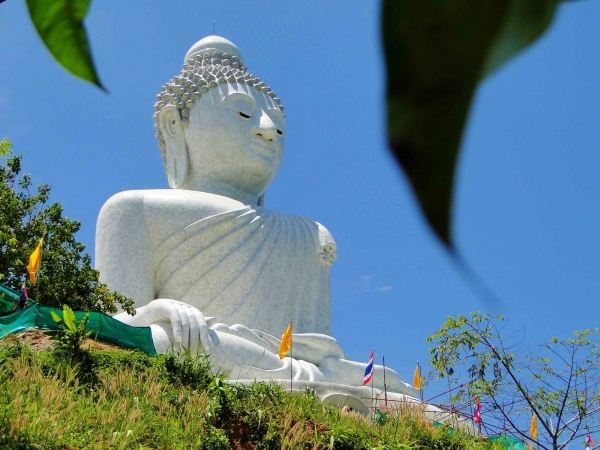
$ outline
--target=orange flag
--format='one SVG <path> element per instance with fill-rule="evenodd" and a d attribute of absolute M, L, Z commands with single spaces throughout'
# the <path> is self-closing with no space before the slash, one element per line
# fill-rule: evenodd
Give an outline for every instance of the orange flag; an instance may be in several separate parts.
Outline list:
<path fill-rule="evenodd" d="M 41 261 L 42 254 L 43 236 L 39 242 L 36 248 L 30 256 L 29 261 L 27 268 L 28 273 L 32 282 L 36 285 L 36 273 L 38 272 Z"/>
<path fill-rule="evenodd" d="M 282 338 L 279 350 L 279 354 L 280 360 L 284 358 L 290 350 L 292 345 L 292 323 L 290 323 L 282 336 Z"/>
<path fill-rule="evenodd" d="M 537 418 L 535 414 L 536 413 L 533 413 L 531 421 L 530 430 L 530 435 L 532 439 L 533 440 L 537 440 Z"/>
<path fill-rule="evenodd" d="M 418 363 L 417 364 L 414 374 L 413 380 L 413 384 L 414 388 L 418 391 L 420 391 L 421 387 L 421 380 L 420 367 Z"/>

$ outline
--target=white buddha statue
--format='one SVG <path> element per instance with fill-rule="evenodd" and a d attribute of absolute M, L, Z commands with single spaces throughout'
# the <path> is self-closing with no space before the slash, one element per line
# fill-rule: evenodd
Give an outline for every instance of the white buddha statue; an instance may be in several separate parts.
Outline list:
<path fill-rule="evenodd" d="M 317 222 L 268 210 L 261 205 L 264 193 L 274 178 L 282 162 L 285 133 L 285 118 L 280 100 L 264 83 L 247 72 L 238 47 L 217 35 L 199 40 L 188 52 L 181 73 L 163 87 L 155 107 L 155 126 L 171 189 L 129 191 L 116 194 L 103 206 L 98 219 L 96 237 L 96 262 L 102 281 L 111 288 L 135 300 L 136 315 L 118 314 L 115 318 L 130 325 L 151 327 L 155 348 L 160 353 L 184 348 L 209 354 L 213 367 L 227 371 L 233 380 L 290 380 L 290 363 L 295 387 L 304 388 L 303 382 L 323 396 L 337 394 L 358 398 L 366 364 L 348 360 L 336 340 L 331 337 L 329 271 L 336 258 L 336 244 L 327 229 Z M 414 389 L 401 381 L 395 372 L 387 369 L 386 377 L 389 394 L 416 396 Z M 281 335 L 290 321 L 294 328 L 292 355 L 281 360 L 277 354 Z M 375 387 L 383 388 L 383 367 L 375 366 Z"/>

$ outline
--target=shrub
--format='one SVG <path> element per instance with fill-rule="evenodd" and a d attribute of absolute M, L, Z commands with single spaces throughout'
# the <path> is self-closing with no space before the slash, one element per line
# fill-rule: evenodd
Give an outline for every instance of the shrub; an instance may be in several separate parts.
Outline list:
<path fill-rule="evenodd" d="M 76 240 L 75 236 L 81 226 L 80 222 L 63 217 L 63 209 L 59 203 L 49 204 L 50 185 L 37 185 L 37 192 L 31 193 L 32 183 L 30 174 L 22 174 L 21 157 L 16 155 L 7 159 L 5 164 L 0 164 L 0 282 L 15 290 L 19 290 L 27 274 L 26 267 L 31 253 L 36 247 L 45 230 L 41 270 L 38 274 L 38 284 L 30 286 L 30 296 L 41 304 L 59 308 L 65 303 L 75 310 L 84 311 L 98 311 L 111 314 L 117 312 L 117 305 L 121 306 L 125 311 L 133 313 L 133 301 L 109 289 L 99 281 L 99 273 L 91 266 L 91 257 L 84 252 L 85 246 Z"/>

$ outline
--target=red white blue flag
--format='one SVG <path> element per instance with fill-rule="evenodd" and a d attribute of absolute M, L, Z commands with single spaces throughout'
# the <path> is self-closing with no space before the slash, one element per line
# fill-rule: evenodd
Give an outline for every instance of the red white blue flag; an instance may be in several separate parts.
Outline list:
<path fill-rule="evenodd" d="M 482 408 L 482 407 L 477 397 L 475 395 L 474 400 L 474 420 L 476 424 L 480 424 L 481 422 L 481 417 L 480 412 Z"/>
<path fill-rule="evenodd" d="M 586 450 L 591 450 L 594 445 L 595 447 L 596 443 L 597 442 L 592 441 L 591 437 L 589 433 L 587 433 L 586 436 L 584 443 Z"/>
<path fill-rule="evenodd" d="M 368 364 L 366 368 L 363 383 L 363 385 L 367 385 L 372 380 L 374 371 L 374 349 L 373 349 L 370 356 Z"/>
<path fill-rule="evenodd" d="M 26 285 L 26 281 L 24 281 L 21 290 L 21 295 L 20 295 L 18 303 L 13 306 L 12 312 L 19 311 L 23 310 L 25 307 L 27 303 L 28 297 L 28 290 Z"/>

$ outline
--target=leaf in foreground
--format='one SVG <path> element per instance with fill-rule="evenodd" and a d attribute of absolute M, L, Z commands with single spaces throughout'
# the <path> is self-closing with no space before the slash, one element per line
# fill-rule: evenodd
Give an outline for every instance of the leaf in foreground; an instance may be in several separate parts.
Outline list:
<path fill-rule="evenodd" d="M 91 82 L 104 89 L 96 72 L 91 54 L 83 21 L 88 11 L 90 0 L 26 0 L 30 16 L 35 27 L 42 40 L 50 52 L 63 67 L 75 76 Z"/>
<path fill-rule="evenodd" d="M 427 0 L 385 0 L 382 11 L 383 38 L 387 75 L 388 140 L 392 151 L 408 177 L 429 225 L 448 248 L 452 250 L 451 225 L 452 199 L 456 164 L 469 109 L 478 83 L 486 75 L 496 69 L 543 34 L 551 22 L 557 5 L 557 0 Z"/>
<path fill-rule="evenodd" d="M 10 141 L 6 138 L 3 138 L 0 142 L 0 156 L 4 157 L 10 155 L 12 151 L 12 145 Z"/>

